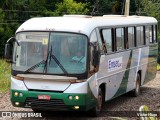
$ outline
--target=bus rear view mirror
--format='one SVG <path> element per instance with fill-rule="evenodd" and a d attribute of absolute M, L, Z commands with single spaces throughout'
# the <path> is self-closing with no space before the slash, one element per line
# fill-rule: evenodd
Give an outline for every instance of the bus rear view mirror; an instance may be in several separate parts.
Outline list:
<path fill-rule="evenodd" d="M 12 62 L 12 46 L 15 41 L 19 47 L 20 46 L 19 42 L 13 37 L 12 37 L 8 39 L 5 45 L 5 52 L 4 56 L 7 62 Z"/>
<path fill-rule="evenodd" d="M 5 46 L 5 52 L 4 56 L 7 62 L 12 62 L 12 47 L 10 43 L 6 43 Z"/>

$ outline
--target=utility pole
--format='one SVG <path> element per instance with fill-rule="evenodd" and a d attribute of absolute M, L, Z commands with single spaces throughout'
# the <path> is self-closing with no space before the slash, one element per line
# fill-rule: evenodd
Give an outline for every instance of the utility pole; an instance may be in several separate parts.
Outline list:
<path fill-rule="evenodd" d="M 125 5 L 125 11 L 124 16 L 129 16 L 129 12 L 130 4 L 130 0 L 126 0 Z"/>

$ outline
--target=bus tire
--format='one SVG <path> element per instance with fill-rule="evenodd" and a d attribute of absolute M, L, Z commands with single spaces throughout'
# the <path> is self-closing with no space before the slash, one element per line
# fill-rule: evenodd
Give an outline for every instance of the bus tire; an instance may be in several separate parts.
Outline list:
<path fill-rule="evenodd" d="M 134 90 L 132 92 L 132 96 L 135 97 L 139 96 L 140 92 L 140 88 L 141 84 L 140 86 L 141 82 L 139 81 L 141 81 L 139 73 L 137 73 L 136 82 L 136 86 Z"/>
<path fill-rule="evenodd" d="M 89 112 L 89 116 L 90 115 L 94 117 L 98 117 L 98 116 L 101 112 L 102 111 L 103 99 L 103 94 L 101 88 L 99 88 L 98 93 L 98 98 L 96 107 L 92 108 Z"/>

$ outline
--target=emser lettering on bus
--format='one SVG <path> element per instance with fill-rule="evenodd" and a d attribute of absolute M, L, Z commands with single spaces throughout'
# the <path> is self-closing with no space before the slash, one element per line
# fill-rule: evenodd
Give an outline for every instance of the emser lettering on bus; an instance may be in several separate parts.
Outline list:
<path fill-rule="evenodd" d="M 121 58 L 112 59 L 108 60 L 108 70 L 113 70 L 120 69 L 122 66 L 122 58 L 120 57 Z"/>
<path fill-rule="evenodd" d="M 109 64 L 109 69 L 111 69 L 117 67 L 121 67 L 121 63 L 119 63 L 119 60 L 115 61 L 111 61 L 110 59 Z"/>

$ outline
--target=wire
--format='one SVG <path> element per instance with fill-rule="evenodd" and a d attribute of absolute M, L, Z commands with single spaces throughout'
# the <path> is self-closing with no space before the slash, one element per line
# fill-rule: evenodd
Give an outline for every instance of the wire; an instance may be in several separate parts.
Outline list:
<path fill-rule="evenodd" d="M 10 24 L 20 24 L 18 23 L 0 23 L 1 25 Z"/>
<path fill-rule="evenodd" d="M 3 10 L 1 11 L 10 12 L 43 12 L 41 11 L 29 11 L 17 10 Z"/>
<path fill-rule="evenodd" d="M 25 20 L 6 20 L 4 20 L 9 22 L 10 21 L 12 22 L 15 21 L 27 21 Z"/>

